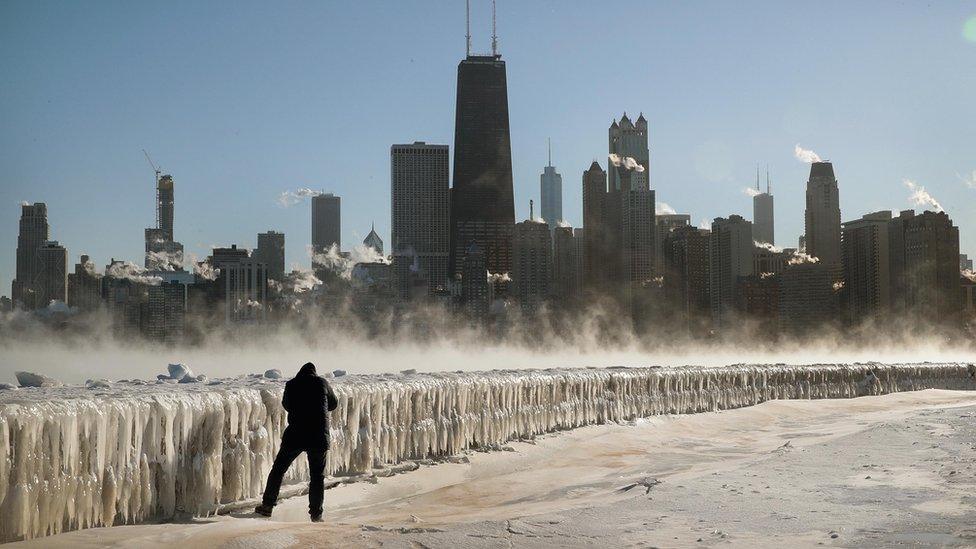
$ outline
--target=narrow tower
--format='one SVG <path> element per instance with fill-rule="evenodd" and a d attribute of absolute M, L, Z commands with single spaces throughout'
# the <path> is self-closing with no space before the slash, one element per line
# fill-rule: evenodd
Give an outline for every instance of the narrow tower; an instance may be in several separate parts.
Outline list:
<path fill-rule="evenodd" d="M 769 177 L 768 169 L 766 175 L 766 184 L 767 188 L 765 193 L 760 192 L 753 196 L 753 207 L 754 211 L 753 220 L 753 237 L 756 242 L 767 243 L 771 245 L 775 245 L 774 230 L 774 199 L 770 192 Z M 760 190 L 759 172 L 757 168 L 756 190 Z"/>
<path fill-rule="evenodd" d="M 563 219 L 562 208 L 562 180 L 561 176 L 552 165 L 551 158 L 551 142 L 550 140 L 549 151 L 549 157 L 548 164 L 541 175 L 540 180 L 541 214 L 544 221 L 549 225 L 550 231 L 553 231 Z"/>

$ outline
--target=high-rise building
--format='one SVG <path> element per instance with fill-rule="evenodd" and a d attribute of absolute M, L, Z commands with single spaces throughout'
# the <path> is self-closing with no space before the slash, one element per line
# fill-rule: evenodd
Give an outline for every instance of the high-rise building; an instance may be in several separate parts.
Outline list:
<path fill-rule="evenodd" d="M 341 248 L 341 198 L 331 193 L 323 193 L 312 197 L 311 201 L 312 247 L 314 253 L 325 253 L 333 246 Z"/>
<path fill-rule="evenodd" d="M 626 166 L 624 162 L 613 162 L 620 186 L 607 192 L 605 216 L 608 231 L 605 239 L 608 258 L 608 281 L 615 292 L 629 301 L 635 291 L 651 282 L 654 270 L 654 247 L 656 226 L 654 191 L 649 190 L 641 177 L 644 168 Z"/>
<path fill-rule="evenodd" d="M 779 274 L 779 324 L 781 332 L 791 334 L 808 333 L 832 324 L 839 319 L 839 297 L 843 284 L 843 274 L 839 264 L 831 264 L 820 261 L 790 261 L 783 273 Z"/>
<path fill-rule="evenodd" d="M 363 239 L 363 245 L 367 248 L 372 249 L 376 253 L 382 256 L 384 251 L 384 244 L 382 240 L 375 230 L 375 226 L 371 226 L 371 232 Z"/>
<path fill-rule="evenodd" d="M 605 293 L 607 289 L 608 267 L 608 228 L 606 216 L 607 188 L 607 174 L 595 160 L 590 167 L 583 172 L 582 181 L 584 245 L 583 262 L 583 280 L 584 288 L 591 292 Z"/>
<path fill-rule="evenodd" d="M 143 334 L 143 319 L 148 296 L 148 286 L 147 281 L 131 277 L 120 276 L 126 271 L 126 262 L 112 259 L 105 269 L 105 276 L 101 278 L 104 303 L 112 320 L 113 333 L 116 337 L 129 338 L 137 337 Z"/>
<path fill-rule="evenodd" d="M 576 291 L 576 296 L 583 296 L 584 284 L 583 280 L 585 267 L 584 258 L 585 260 L 585 249 L 586 243 L 585 232 L 583 228 L 574 228 L 573 232 L 575 249 L 576 269 L 577 286 Z"/>
<path fill-rule="evenodd" d="M 80 262 L 75 264 L 74 272 L 68 275 L 68 288 L 67 303 L 70 307 L 82 310 L 93 310 L 98 308 L 101 302 L 101 276 L 95 272 L 94 264 L 87 255 L 80 255 Z"/>
<path fill-rule="evenodd" d="M 36 299 L 35 284 L 40 268 L 38 257 L 38 250 L 49 238 L 49 229 L 46 204 L 42 203 L 22 204 L 16 253 L 16 276 L 12 283 L 12 300 L 15 305 L 30 309 L 48 305 Z"/>
<path fill-rule="evenodd" d="M 268 273 L 266 264 L 251 257 L 247 250 L 233 245 L 229 248 L 214 248 L 210 261 L 211 265 L 220 271 L 215 284 L 224 307 L 226 322 L 260 322 L 266 319 L 268 296 Z"/>
<path fill-rule="evenodd" d="M 968 258 L 967 254 L 960 254 L 959 258 L 960 262 L 960 270 L 962 271 L 966 270 L 973 271 L 974 269 L 974 264 L 973 260 Z"/>
<path fill-rule="evenodd" d="M 144 332 L 146 337 L 153 341 L 169 344 L 178 343 L 183 337 L 185 329 L 185 319 L 187 296 L 187 286 L 179 281 L 172 281 L 149 286 L 147 292 L 147 302 Z"/>
<path fill-rule="evenodd" d="M 770 189 L 769 176 L 767 171 L 766 192 L 758 192 L 753 197 L 753 237 L 757 242 L 775 245 L 774 230 L 774 199 Z M 756 190 L 759 191 L 758 172 L 757 179 Z"/>
<path fill-rule="evenodd" d="M 540 177 L 541 212 L 543 220 L 548 224 L 550 231 L 554 231 L 555 229 L 563 219 L 562 208 L 562 177 L 551 164 L 551 146 L 549 152 L 549 161 Z"/>
<path fill-rule="evenodd" d="M 461 284 L 462 288 L 461 293 L 462 304 L 467 314 L 476 319 L 486 319 L 491 304 L 492 292 L 492 286 L 488 281 L 488 273 L 484 254 L 476 243 L 472 243 L 466 251 L 462 265 L 463 269 Z"/>
<path fill-rule="evenodd" d="M 960 277 L 958 268 L 959 250 L 959 232 L 946 213 L 927 211 L 918 215 L 909 210 L 892 220 L 889 237 L 893 294 L 896 308 L 927 319 L 941 319 L 957 311 L 960 305 L 959 294 Z"/>
<path fill-rule="evenodd" d="M 831 162 L 815 162 L 811 164 L 810 174 L 806 189 L 805 232 L 806 253 L 819 259 L 823 264 L 839 265 L 841 261 L 841 220 L 838 185 Z"/>
<path fill-rule="evenodd" d="M 451 251 L 449 271 L 454 276 L 464 272 L 463 258 L 474 242 L 484 255 L 487 269 L 493 273 L 510 273 L 512 266 L 512 241 L 514 222 L 514 204 L 506 72 L 505 63 L 497 52 L 490 55 L 468 55 L 458 65 L 454 158 L 454 183 L 451 193 Z"/>
<path fill-rule="evenodd" d="M 759 334 L 772 336 L 777 334 L 779 301 L 779 289 L 780 275 L 772 273 L 762 273 L 738 278 L 736 293 L 736 308 L 740 314 L 758 323 Z"/>
<path fill-rule="evenodd" d="M 632 188 L 626 191 L 626 182 L 623 182 L 624 188 L 621 192 L 622 204 L 622 255 L 625 280 L 630 283 L 632 289 L 643 287 L 650 283 L 654 276 L 655 258 L 654 252 L 656 227 L 655 192 L 644 188 Z M 618 174 L 622 174 L 625 170 L 618 170 Z M 635 174 L 639 172 L 629 172 Z"/>
<path fill-rule="evenodd" d="M 174 234 L 174 225 L 175 193 L 173 178 L 169 174 L 160 176 L 157 171 L 156 188 L 156 224 L 154 228 L 146 228 L 144 232 L 145 242 L 145 258 L 144 265 L 148 270 L 163 271 L 182 270 L 184 249 L 181 243 L 175 241 Z"/>
<path fill-rule="evenodd" d="M 267 267 L 267 273 L 268 279 L 280 282 L 284 280 L 285 268 L 285 234 L 271 230 L 267 232 L 257 234 L 257 247 L 252 255 L 256 261 L 264 263 Z"/>
<path fill-rule="evenodd" d="M 513 249 L 513 267 L 512 274 L 515 296 L 524 312 L 537 312 L 541 306 L 549 297 L 551 292 L 552 266 L 552 245 L 551 234 L 547 224 L 529 219 L 515 225 Z"/>
<path fill-rule="evenodd" d="M 656 224 L 655 245 L 655 271 L 659 273 L 663 273 L 665 268 L 665 262 L 663 246 L 670 233 L 677 228 L 690 225 L 691 216 L 687 214 L 656 214 L 655 219 Z"/>
<path fill-rule="evenodd" d="M 736 301 L 736 292 L 739 278 L 753 275 L 753 263 L 754 243 L 752 235 L 752 223 L 737 215 L 731 215 L 727 218 L 715 218 L 712 224 L 710 247 L 710 298 L 713 321 L 717 328 L 725 328 L 733 319 Z"/>
<path fill-rule="evenodd" d="M 425 287 L 427 296 L 446 287 L 450 252 L 450 195 L 448 146 L 416 142 L 412 144 L 392 145 L 391 150 L 391 229 L 394 282 L 397 296 L 401 299 L 408 297 L 416 282 Z"/>
<path fill-rule="evenodd" d="M 554 229 L 553 252 L 553 267 L 552 294 L 559 300 L 573 299 L 580 295 L 581 287 L 581 274 L 579 256 L 581 238 L 577 238 L 572 227 L 565 226 Z M 565 305 L 567 301 L 560 301 Z"/>
<path fill-rule="evenodd" d="M 622 158 L 629 157 L 635 159 L 644 169 L 633 176 L 632 188 L 649 188 L 649 154 L 647 128 L 647 122 L 642 113 L 634 124 L 624 112 L 619 124 L 614 120 L 609 129 L 609 153 Z M 609 190 L 621 190 L 621 182 L 620 169 L 612 160 L 608 166 Z"/>
<path fill-rule="evenodd" d="M 160 177 L 157 182 L 157 226 L 163 231 L 163 235 L 166 240 L 171 241 L 175 240 L 174 231 L 174 217 L 175 201 L 174 184 L 171 175 L 166 174 Z"/>
<path fill-rule="evenodd" d="M 786 263 L 795 250 L 791 249 L 783 250 L 776 249 L 764 246 L 755 246 L 753 250 L 753 273 L 758 276 L 773 274 L 779 274 L 784 270 Z"/>
<path fill-rule="evenodd" d="M 38 270 L 35 276 L 33 287 L 35 294 L 35 307 L 44 307 L 54 301 L 66 302 L 67 296 L 67 250 L 56 241 L 46 241 L 37 250 L 37 258 Z"/>
<path fill-rule="evenodd" d="M 889 228 L 891 224 L 892 216 L 890 211 L 880 211 L 865 215 L 860 219 L 844 223 L 842 229 L 842 259 L 844 287 L 842 294 L 845 316 L 849 322 L 856 323 L 873 318 L 879 318 L 890 310 L 890 302 L 892 290 L 891 284 Z"/>
<path fill-rule="evenodd" d="M 711 231 L 690 226 L 680 226 L 669 232 L 662 247 L 664 258 L 664 268 L 663 272 L 666 298 L 671 307 L 690 332 L 698 333 L 710 324 L 711 313 L 710 298 L 710 259 Z"/>

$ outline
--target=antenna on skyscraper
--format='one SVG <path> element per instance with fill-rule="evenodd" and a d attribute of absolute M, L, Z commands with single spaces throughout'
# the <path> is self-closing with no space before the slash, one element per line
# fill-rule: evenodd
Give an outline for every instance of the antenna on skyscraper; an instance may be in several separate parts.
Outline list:
<path fill-rule="evenodd" d="M 769 168 L 767 163 L 766 170 L 766 177 L 767 189 L 766 193 L 771 195 L 770 186 Z"/>
<path fill-rule="evenodd" d="M 552 166 L 551 161 L 551 138 L 548 138 L 548 166 L 550 167 Z"/>
<path fill-rule="evenodd" d="M 757 192 L 760 191 L 760 167 L 758 163 L 757 162 L 756 182 L 756 188 Z"/>
<path fill-rule="evenodd" d="M 466 0 L 466 56 L 470 56 L 471 45 L 470 22 L 470 0 Z"/>
<path fill-rule="evenodd" d="M 534 202 L 531 198 L 530 201 L 530 220 L 534 221 Z"/>
<path fill-rule="evenodd" d="M 496 19 L 495 12 L 496 14 L 495 0 L 492 0 L 492 56 L 497 58 L 497 44 L 496 23 Z"/>

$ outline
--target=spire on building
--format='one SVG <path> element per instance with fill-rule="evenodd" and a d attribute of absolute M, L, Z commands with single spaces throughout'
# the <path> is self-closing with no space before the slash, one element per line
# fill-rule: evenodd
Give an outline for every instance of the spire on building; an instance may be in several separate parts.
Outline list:
<path fill-rule="evenodd" d="M 495 0 L 492 0 L 492 57 L 498 57 L 497 49 L 498 39 L 497 41 L 496 26 L 496 11 Z"/>
<path fill-rule="evenodd" d="M 363 244 L 367 247 L 374 249 L 377 253 L 382 254 L 384 248 L 382 239 L 379 236 L 375 231 L 375 223 L 371 223 L 371 231 L 364 240 Z"/>
<path fill-rule="evenodd" d="M 548 138 L 548 166 L 552 168 L 551 157 L 551 138 Z"/>
<path fill-rule="evenodd" d="M 471 55 L 471 44 L 470 21 L 470 0 L 466 0 L 466 57 Z"/>

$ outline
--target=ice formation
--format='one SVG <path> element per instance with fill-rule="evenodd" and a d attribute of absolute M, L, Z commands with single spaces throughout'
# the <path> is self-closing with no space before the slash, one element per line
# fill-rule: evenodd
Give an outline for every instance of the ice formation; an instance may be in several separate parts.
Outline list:
<path fill-rule="evenodd" d="M 221 385 L 130 382 L 118 382 L 104 388 L 62 387 L 0 391 L 0 541 L 32 538 L 82 528 L 214 513 L 224 504 L 259 496 L 286 423 L 280 403 L 284 382 L 259 376 L 225 380 Z M 397 375 L 344 376 L 332 381 L 340 403 L 332 417 L 332 447 L 326 464 L 330 475 L 355 475 L 409 461 L 457 454 L 469 448 L 492 447 L 507 441 L 585 425 L 625 421 L 657 414 L 693 413 L 748 406 L 773 399 L 842 398 L 930 388 L 976 390 L 976 366 L 964 364 L 871 364 L 849 365 L 774 366 L 740 365 L 723 367 L 564 369 Z M 304 460 L 296 460 L 287 480 L 295 482 L 308 478 Z"/>

